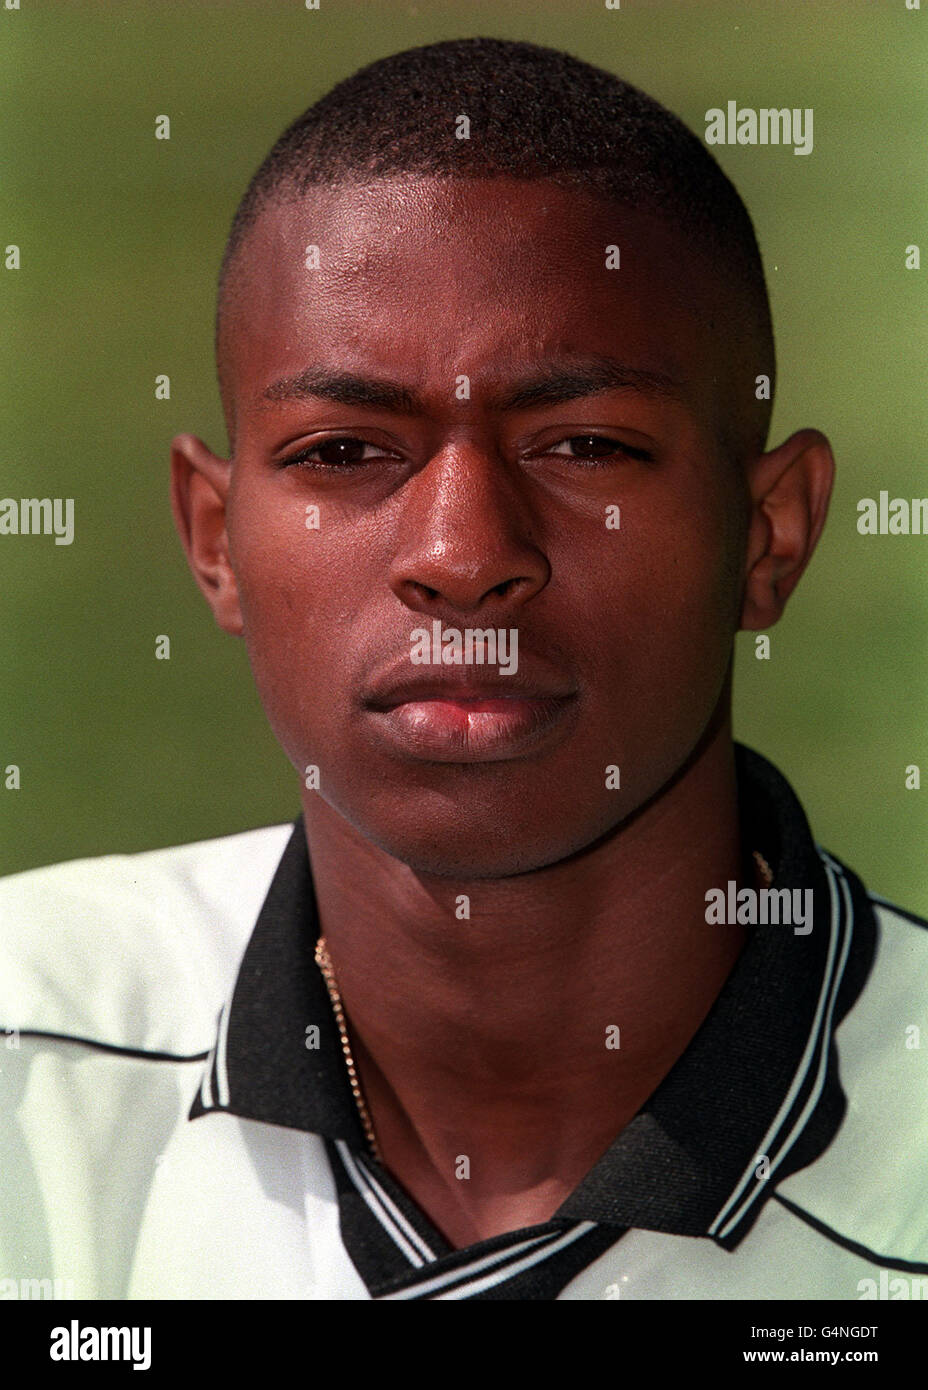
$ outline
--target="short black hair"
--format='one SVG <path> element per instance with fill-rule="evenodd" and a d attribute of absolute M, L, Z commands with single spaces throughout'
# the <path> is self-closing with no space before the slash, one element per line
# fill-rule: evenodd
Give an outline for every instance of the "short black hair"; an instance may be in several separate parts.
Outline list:
<path fill-rule="evenodd" d="M 774 381 L 775 368 L 772 323 L 763 267 L 752 221 L 737 191 L 705 146 L 682 121 L 654 99 L 618 77 L 563 52 L 524 42 L 478 37 L 440 42 L 396 53 L 369 64 L 335 86 L 294 121 L 277 140 L 248 185 L 235 214 L 222 261 L 217 312 L 217 356 L 228 272 L 255 221 L 267 206 L 299 199 L 314 185 L 358 183 L 399 175 L 483 178 L 502 176 L 549 181 L 587 189 L 608 201 L 656 212 L 707 249 L 741 290 L 759 348 L 763 371 Z M 770 404 L 757 410 L 758 446 L 765 443 Z M 461 114 L 469 119 L 469 139 L 456 138 L 455 125 Z"/>

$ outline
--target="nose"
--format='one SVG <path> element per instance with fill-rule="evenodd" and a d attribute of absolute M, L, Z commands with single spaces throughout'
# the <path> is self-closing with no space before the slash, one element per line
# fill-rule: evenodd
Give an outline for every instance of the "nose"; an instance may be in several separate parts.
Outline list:
<path fill-rule="evenodd" d="M 472 613 L 496 602 L 523 605 L 543 589 L 551 576 L 549 561 L 531 537 L 531 516 L 528 501 L 515 478 L 508 474 L 503 462 L 488 450 L 470 444 L 447 446 L 434 456 L 404 487 L 404 507 L 399 528 L 400 541 L 391 569 L 391 588 L 408 608 L 439 614 L 449 609 Z"/>

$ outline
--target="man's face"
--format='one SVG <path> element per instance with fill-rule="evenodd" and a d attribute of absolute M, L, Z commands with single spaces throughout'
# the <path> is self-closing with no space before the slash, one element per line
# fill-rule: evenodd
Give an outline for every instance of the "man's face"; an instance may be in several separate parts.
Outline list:
<path fill-rule="evenodd" d="M 725 319 L 711 273 L 687 244 L 654 219 L 542 181 L 410 179 L 312 190 L 304 200 L 264 212 L 244 248 L 226 340 L 236 436 L 226 524 L 245 638 L 264 709 L 294 767 L 319 766 L 320 795 L 367 838 L 420 871 L 474 878 L 518 873 L 559 861 L 617 827 L 664 786 L 690 755 L 720 705 L 740 610 L 748 491 L 716 443 L 739 326 Z M 479 664 L 412 664 L 413 632 L 488 629 L 517 635 L 517 672 Z M 306 267 L 310 246 L 319 247 L 319 268 Z"/>

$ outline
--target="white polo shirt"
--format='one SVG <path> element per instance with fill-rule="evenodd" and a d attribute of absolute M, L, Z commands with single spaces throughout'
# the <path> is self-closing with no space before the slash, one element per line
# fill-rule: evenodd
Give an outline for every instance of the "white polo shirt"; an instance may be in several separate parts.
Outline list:
<path fill-rule="evenodd" d="M 928 933 L 925 922 L 868 894 L 853 873 L 814 843 L 798 800 L 779 772 L 757 754 L 736 745 L 743 842 L 764 852 L 779 888 L 813 890 L 813 929 L 801 935 L 782 923 L 756 926 L 708 1017 L 664 1082 L 548 1222 L 454 1250 L 388 1171 L 369 1156 L 351 1095 L 327 992 L 312 957 L 319 930 L 303 821 L 162 851 L 73 862 L 7 878 L 0 889 L 0 1281 L 59 1279 L 80 1299 L 839 1299 L 886 1297 L 887 1277 L 928 1290 Z"/>

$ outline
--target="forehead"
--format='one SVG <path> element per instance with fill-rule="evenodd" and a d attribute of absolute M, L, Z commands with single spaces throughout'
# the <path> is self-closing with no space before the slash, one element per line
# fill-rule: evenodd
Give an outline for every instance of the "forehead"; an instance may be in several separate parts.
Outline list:
<path fill-rule="evenodd" d="M 463 373 L 496 392 L 527 363 L 571 356 L 616 355 L 640 368 L 686 382 L 696 409 L 719 380 L 727 317 L 724 289 L 712 264 L 674 228 L 650 213 L 606 201 L 588 192 L 541 181 L 405 178 L 313 188 L 306 196 L 265 209 L 235 258 L 222 346 L 238 412 L 258 403 L 271 382 L 312 364 L 403 379 L 418 392 Z"/>

